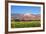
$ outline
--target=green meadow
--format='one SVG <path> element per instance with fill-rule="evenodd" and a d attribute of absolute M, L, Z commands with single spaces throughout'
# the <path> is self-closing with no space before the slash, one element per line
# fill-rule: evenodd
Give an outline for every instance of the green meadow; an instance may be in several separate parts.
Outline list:
<path fill-rule="evenodd" d="M 34 27 L 40 27 L 41 23 L 40 25 L 40 21 L 11 21 L 11 28 L 23 28 Z"/>

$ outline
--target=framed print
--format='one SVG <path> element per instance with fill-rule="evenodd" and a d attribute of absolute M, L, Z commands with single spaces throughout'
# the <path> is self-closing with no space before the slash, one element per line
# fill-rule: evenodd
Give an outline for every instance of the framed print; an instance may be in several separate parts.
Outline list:
<path fill-rule="evenodd" d="M 7 2 L 6 3 L 6 7 L 5 11 L 6 9 L 5 14 L 5 31 L 8 33 L 14 33 L 27 32 L 33 32 L 44 31 L 44 24 L 45 26 L 44 22 L 45 20 L 44 19 L 45 11 L 44 7 L 45 9 L 44 4 L 45 3 L 39 2 L 26 2 L 22 1 L 24 2 L 20 1 L 9 1 Z"/>

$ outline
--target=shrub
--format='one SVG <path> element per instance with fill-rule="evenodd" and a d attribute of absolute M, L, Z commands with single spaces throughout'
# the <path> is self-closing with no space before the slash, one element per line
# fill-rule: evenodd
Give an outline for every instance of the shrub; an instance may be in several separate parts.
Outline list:
<path fill-rule="evenodd" d="M 19 22 L 14 21 L 13 23 L 12 21 L 11 27 L 14 28 L 20 28 L 31 27 L 40 27 L 41 26 L 40 21 L 27 21 L 29 22 L 25 21 L 27 22 L 21 21 L 22 22 L 17 21 Z"/>

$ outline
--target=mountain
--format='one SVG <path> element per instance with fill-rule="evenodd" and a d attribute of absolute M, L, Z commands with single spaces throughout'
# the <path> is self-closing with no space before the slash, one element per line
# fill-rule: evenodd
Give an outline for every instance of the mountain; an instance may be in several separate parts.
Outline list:
<path fill-rule="evenodd" d="M 11 14 L 11 19 L 15 19 L 24 20 L 40 20 L 41 16 L 40 14 Z"/>

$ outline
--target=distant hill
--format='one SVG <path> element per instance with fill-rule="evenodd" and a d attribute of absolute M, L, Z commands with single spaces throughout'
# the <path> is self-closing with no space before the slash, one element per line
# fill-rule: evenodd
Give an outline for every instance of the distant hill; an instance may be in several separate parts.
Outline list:
<path fill-rule="evenodd" d="M 40 20 L 41 16 L 40 14 L 11 14 L 11 19 L 15 19 L 24 20 Z"/>

